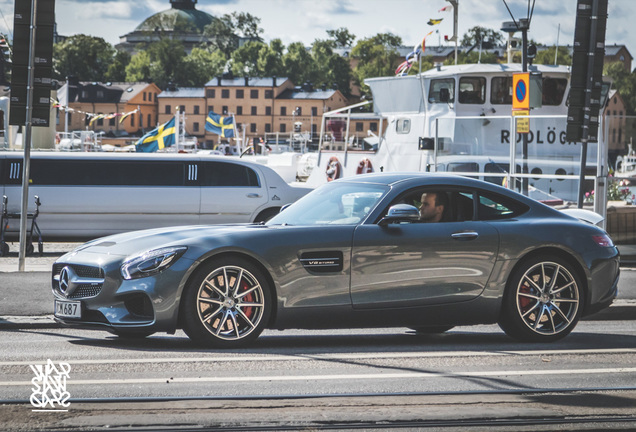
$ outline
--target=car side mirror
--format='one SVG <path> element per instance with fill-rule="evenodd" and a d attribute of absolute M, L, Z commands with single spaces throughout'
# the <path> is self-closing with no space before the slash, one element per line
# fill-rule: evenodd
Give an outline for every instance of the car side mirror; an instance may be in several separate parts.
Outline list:
<path fill-rule="evenodd" d="M 406 204 L 397 204 L 390 207 L 388 212 L 386 216 L 381 219 L 379 223 L 380 226 L 385 226 L 392 223 L 407 222 L 416 222 L 420 220 L 420 214 L 418 209 L 414 206 Z"/>

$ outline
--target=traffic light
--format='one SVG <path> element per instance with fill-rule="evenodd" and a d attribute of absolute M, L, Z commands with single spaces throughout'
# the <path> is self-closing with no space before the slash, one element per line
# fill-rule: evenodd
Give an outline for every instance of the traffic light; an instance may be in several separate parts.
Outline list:
<path fill-rule="evenodd" d="M 602 76 L 603 67 L 608 0 L 578 0 L 573 54 L 568 113 L 566 132 L 566 139 L 571 142 L 579 142 L 583 140 L 590 142 L 596 142 L 598 138 L 599 115 L 601 106 L 601 90 L 603 85 Z"/>

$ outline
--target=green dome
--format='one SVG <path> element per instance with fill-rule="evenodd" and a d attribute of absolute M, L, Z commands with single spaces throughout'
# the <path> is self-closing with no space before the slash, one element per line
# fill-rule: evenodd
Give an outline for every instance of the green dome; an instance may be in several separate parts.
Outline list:
<path fill-rule="evenodd" d="M 182 29 L 185 27 L 192 27 L 196 32 L 201 33 L 206 26 L 213 22 L 216 18 L 205 12 L 193 8 L 176 8 L 173 3 L 173 8 L 155 14 L 143 21 L 135 30 L 138 31 L 152 31 L 159 29 L 166 31 L 174 31 L 176 25 Z"/>

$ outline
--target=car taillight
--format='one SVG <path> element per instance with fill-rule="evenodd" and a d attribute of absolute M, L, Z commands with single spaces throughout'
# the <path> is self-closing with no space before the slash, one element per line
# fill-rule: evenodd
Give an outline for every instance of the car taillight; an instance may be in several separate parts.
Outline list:
<path fill-rule="evenodd" d="M 612 247 L 614 246 L 613 242 L 609 236 L 607 235 L 598 235 L 596 236 L 592 236 L 592 237 L 596 244 L 597 244 L 602 247 Z"/>

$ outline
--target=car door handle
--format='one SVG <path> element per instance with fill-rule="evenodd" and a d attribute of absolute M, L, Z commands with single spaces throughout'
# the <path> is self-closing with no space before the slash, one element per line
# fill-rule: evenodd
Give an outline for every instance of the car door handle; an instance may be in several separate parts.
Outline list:
<path fill-rule="evenodd" d="M 477 232 L 471 231 L 463 231 L 465 232 L 460 232 L 454 233 L 450 236 L 454 239 L 457 240 L 472 240 L 478 238 L 479 234 Z"/>
<path fill-rule="evenodd" d="M 250 193 L 246 195 L 248 198 L 261 198 L 261 195 L 256 193 Z"/>

